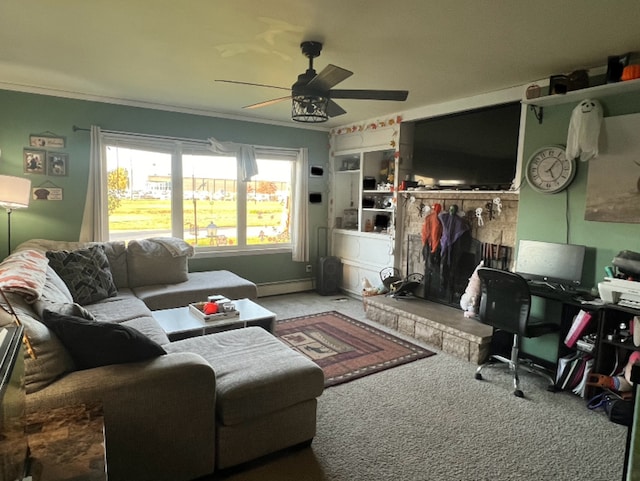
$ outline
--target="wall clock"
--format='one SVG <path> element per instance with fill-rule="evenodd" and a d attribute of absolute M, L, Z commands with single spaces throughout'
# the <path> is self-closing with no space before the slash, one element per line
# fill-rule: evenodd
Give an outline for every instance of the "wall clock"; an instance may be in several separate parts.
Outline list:
<path fill-rule="evenodd" d="M 573 181 L 576 171 L 576 164 L 575 159 L 567 159 L 564 146 L 556 145 L 541 148 L 532 154 L 528 161 L 525 172 L 526 178 L 531 187 L 538 192 L 551 194 L 560 192 L 566 188 Z"/>

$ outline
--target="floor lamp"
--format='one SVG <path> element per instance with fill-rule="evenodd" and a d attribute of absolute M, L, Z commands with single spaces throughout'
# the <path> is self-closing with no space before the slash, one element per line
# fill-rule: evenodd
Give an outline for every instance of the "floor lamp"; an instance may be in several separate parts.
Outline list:
<path fill-rule="evenodd" d="M 31 180 L 13 176 L 0 175 L 0 207 L 4 207 L 7 212 L 7 255 L 11 254 L 11 214 L 13 209 L 28 207 L 31 194 Z"/>

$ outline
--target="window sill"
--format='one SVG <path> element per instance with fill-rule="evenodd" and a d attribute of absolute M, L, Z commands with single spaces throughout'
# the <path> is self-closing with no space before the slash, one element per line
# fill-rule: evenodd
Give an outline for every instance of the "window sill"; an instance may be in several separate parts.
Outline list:
<path fill-rule="evenodd" d="M 249 248 L 226 248 L 220 249 L 210 248 L 202 248 L 197 249 L 193 257 L 195 259 L 218 258 L 224 257 L 247 256 L 269 255 L 276 254 L 291 254 L 292 250 L 292 246 L 275 246 L 273 247 Z"/>

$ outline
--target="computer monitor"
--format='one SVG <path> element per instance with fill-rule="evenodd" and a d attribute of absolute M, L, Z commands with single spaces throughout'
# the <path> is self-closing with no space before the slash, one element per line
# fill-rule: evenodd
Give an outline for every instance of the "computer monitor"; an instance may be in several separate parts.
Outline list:
<path fill-rule="evenodd" d="M 516 263 L 516 272 L 528 280 L 540 281 L 565 287 L 578 287 L 581 281 L 584 258 L 586 247 L 582 245 L 565 244 L 530 240 L 520 240 L 518 248 Z"/>

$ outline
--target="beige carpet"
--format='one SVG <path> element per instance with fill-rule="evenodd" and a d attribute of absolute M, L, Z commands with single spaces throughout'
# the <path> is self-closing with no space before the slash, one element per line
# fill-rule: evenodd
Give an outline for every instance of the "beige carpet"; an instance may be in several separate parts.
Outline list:
<path fill-rule="evenodd" d="M 543 380 L 524 374 L 521 380 L 527 399 L 513 397 L 510 377 L 497 371 L 487 371 L 484 381 L 474 380 L 475 366 L 441 352 L 431 358 L 420 360 L 327 389 L 319 399 L 317 433 L 311 447 L 271 458 L 245 467 L 240 471 L 210 478 L 237 481 L 362 481 L 378 480 L 409 481 L 501 481 L 520 480 L 543 481 L 616 481 L 621 479 L 626 429 L 608 421 L 603 413 L 588 411 L 582 399 L 564 392 L 548 393 Z M 364 319 L 361 301 L 307 294 L 258 299 L 260 303 L 283 318 L 335 309 L 349 316 Z"/>

